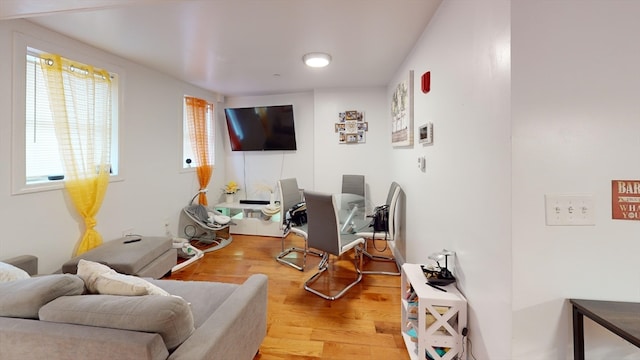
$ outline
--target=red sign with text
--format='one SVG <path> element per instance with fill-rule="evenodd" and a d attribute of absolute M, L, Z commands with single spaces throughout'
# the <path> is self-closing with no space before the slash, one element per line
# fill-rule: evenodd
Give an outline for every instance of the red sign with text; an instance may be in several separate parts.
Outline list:
<path fill-rule="evenodd" d="M 631 220 L 640 220 L 640 180 L 612 180 L 612 219 Z"/>

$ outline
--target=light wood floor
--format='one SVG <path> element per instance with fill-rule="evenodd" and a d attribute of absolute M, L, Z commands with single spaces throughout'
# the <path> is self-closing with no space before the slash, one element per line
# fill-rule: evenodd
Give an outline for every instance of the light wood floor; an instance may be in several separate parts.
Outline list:
<path fill-rule="evenodd" d="M 261 273 L 268 275 L 268 323 L 267 336 L 254 360 L 291 359 L 409 359 L 400 331 L 400 276 L 367 275 L 343 297 L 334 301 L 325 300 L 303 289 L 303 283 L 316 272 L 319 257 L 308 256 L 306 271 L 302 272 L 279 263 L 274 259 L 281 249 L 281 238 L 233 235 L 233 242 L 223 249 L 206 254 L 204 258 L 170 276 L 171 279 L 242 283 L 250 274 Z M 344 258 L 337 260 L 332 256 L 330 271 L 332 271 L 331 283 L 320 280 L 313 286 L 324 292 L 341 280 L 348 280 L 353 272 L 351 257 L 345 254 Z M 365 263 L 365 269 L 390 269 L 393 264 L 377 262 Z M 292 233 L 287 239 L 287 247 L 292 244 L 301 247 L 304 242 Z M 375 245 L 379 248 L 385 245 L 379 240 Z M 370 253 L 374 249 L 369 242 Z M 391 254 L 387 248 L 385 254 Z"/>

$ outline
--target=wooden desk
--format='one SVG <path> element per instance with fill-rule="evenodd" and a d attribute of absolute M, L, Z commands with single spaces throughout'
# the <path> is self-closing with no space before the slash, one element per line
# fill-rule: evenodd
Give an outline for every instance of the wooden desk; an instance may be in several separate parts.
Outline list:
<path fill-rule="evenodd" d="M 640 348 L 640 303 L 573 299 L 569 299 L 573 309 L 573 330 L 574 352 L 574 360 L 584 360 L 584 330 L 583 323 L 584 315 L 610 331 Z"/>

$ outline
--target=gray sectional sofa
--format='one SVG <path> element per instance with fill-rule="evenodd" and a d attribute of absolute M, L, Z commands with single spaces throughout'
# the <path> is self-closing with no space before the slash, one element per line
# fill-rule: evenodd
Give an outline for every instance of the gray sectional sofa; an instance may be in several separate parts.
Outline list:
<path fill-rule="evenodd" d="M 254 358 L 266 334 L 267 302 L 267 276 L 260 274 L 252 274 L 242 285 L 235 284 L 195 281 L 147 280 L 171 294 L 182 298 L 155 295 L 133 296 L 83 294 L 84 282 L 75 274 L 52 274 L 33 277 L 0 284 L 0 332 L 0 359 L 184 359 L 249 360 Z M 2 261 L 21 268 L 32 274 L 36 273 L 38 259 L 29 255 Z M 80 322 L 78 313 L 85 311 L 92 314 Z M 143 328 L 147 331 L 126 330 L 122 328 Z M 102 321 L 108 321 L 108 327 L 98 326 Z"/>

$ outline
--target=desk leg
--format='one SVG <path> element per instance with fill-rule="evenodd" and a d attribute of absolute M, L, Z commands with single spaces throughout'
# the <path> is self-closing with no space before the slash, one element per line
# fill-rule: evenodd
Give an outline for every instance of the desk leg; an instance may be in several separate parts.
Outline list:
<path fill-rule="evenodd" d="M 583 314 L 573 305 L 573 336 L 574 356 L 574 360 L 584 360 L 584 324 L 583 326 L 584 319 Z"/>

